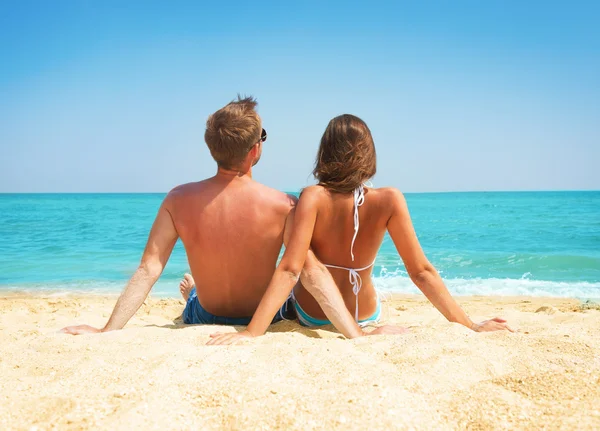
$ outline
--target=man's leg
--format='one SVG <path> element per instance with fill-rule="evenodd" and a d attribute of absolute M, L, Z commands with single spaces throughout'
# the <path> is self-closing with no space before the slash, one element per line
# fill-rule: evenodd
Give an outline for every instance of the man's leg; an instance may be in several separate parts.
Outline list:
<path fill-rule="evenodd" d="M 182 316 L 184 324 L 216 324 L 215 317 L 203 309 L 197 297 L 194 280 L 192 276 L 186 273 L 180 284 L 180 292 L 186 303 Z"/>
<path fill-rule="evenodd" d="M 183 299 L 187 302 L 191 292 L 195 285 L 195 282 L 193 278 L 190 273 L 185 273 L 183 278 L 181 281 L 179 286 Z"/>
<path fill-rule="evenodd" d="M 195 282 L 191 274 L 186 273 L 180 283 L 180 291 L 184 300 L 187 302 L 182 315 L 184 323 L 189 324 L 202 324 L 225 325 L 247 326 L 250 323 L 251 317 L 233 317 L 215 316 L 204 309 L 198 300 L 196 291 Z"/>

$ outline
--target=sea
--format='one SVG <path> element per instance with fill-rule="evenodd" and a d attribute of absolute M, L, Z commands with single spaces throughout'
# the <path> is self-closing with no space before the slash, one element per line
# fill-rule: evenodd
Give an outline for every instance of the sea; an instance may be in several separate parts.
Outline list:
<path fill-rule="evenodd" d="M 405 194 L 415 228 L 425 253 L 440 273 L 450 291 L 457 295 L 519 295 L 568 297 L 597 300 L 600 296 L 600 191 L 576 192 L 489 192 Z M 0 294 L 9 291 L 44 292 L 54 294 L 90 292 L 97 293 L 116 293 L 121 291 L 139 263 L 151 225 L 165 194 L 0 194 Z M 419 293 L 410 280 L 391 239 L 386 236 L 377 256 L 373 274 L 376 286 L 384 292 Z M 153 289 L 153 296 L 177 297 L 179 280 L 189 268 L 183 246 L 178 242 L 163 274 Z"/>

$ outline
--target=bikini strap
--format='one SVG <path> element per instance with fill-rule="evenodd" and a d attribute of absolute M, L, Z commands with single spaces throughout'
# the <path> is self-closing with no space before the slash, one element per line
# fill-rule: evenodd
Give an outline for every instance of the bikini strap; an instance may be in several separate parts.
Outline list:
<path fill-rule="evenodd" d="M 372 262 L 372 263 L 365 267 L 361 268 L 351 268 L 333 265 L 328 264 L 324 264 L 324 266 L 332 268 L 341 269 L 350 271 L 354 271 L 359 272 L 367 269 L 371 267 L 375 264 L 375 261 Z"/>
<path fill-rule="evenodd" d="M 359 320 L 358 315 L 358 295 L 362 287 L 362 278 L 359 272 L 367 269 L 371 267 L 375 264 L 375 260 L 371 264 L 363 268 L 359 268 L 357 269 L 325 264 L 326 267 L 347 270 L 349 274 L 349 281 L 352 286 L 356 301 L 355 312 L 355 319 L 358 323 Z"/>
<path fill-rule="evenodd" d="M 365 199 L 364 194 L 364 188 L 362 184 L 353 191 L 354 198 L 354 232 L 350 250 L 351 254 L 352 261 L 355 261 L 354 257 L 353 248 L 358 232 L 359 228 L 359 220 L 358 207 L 363 205 Z"/>
<path fill-rule="evenodd" d="M 358 323 L 358 294 L 362 287 L 362 278 L 358 272 L 369 268 L 374 265 L 375 261 L 369 265 L 363 268 L 349 268 L 332 265 L 324 265 L 327 267 L 347 270 L 349 273 L 349 280 L 353 288 L 353 292 L 355 295 L 356 300 L 355 315 L 355 319 Z M 352 261 L 355 261 L 353 249 L 359 230 L 359 217 L 358 208 L 364 204 L 365 198 L 364 191 L 364 187 L 362 184 L 353 191 L 354 205 L 354 232 L 351 244 L 351 248 L 350 250 Z"/>

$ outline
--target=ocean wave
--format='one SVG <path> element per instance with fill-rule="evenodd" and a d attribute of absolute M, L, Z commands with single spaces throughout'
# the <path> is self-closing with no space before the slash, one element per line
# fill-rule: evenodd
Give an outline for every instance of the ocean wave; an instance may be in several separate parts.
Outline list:
<path fill-rule="evenodd" d="M 466 279 L 460 278 L 444 279 L 444 283 L 452 294 L 463 296 L 475 295 L 488 296 L 532 296 L 565 297 L 583 299 L 600 299 L 600 283 L 584 282 L 563 282 L 527 279 L 525 276 L 519 279 L 503 278 L 480 278 Z M 388 275 L 373 278 L 374 286 L 383 291 L 393 293 L 420 293 L 419 289 L 412 282 L 409 277 L 401 275 Z"/>

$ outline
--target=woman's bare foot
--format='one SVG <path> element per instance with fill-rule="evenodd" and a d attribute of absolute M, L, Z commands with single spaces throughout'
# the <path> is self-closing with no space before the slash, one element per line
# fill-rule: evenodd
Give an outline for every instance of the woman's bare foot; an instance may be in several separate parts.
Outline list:
<path fill-rule="evenodd" d="M 185 273 L 183 278 L 180 283 L 179 288 L 184 300 L 187 302 L 188 299 L 191 291 L 195 284 L 195 282 L 193 278 L 190 273 Z"/>

